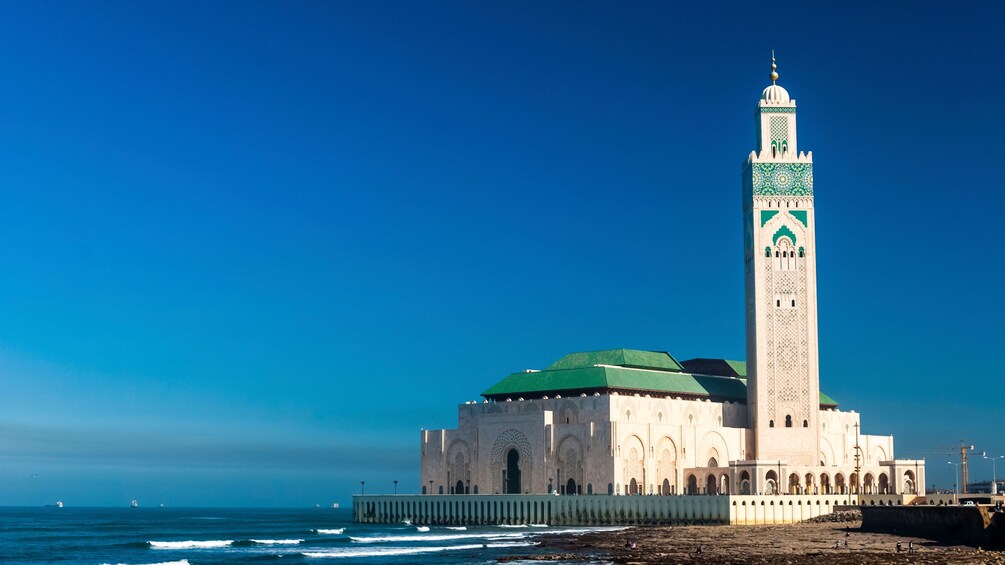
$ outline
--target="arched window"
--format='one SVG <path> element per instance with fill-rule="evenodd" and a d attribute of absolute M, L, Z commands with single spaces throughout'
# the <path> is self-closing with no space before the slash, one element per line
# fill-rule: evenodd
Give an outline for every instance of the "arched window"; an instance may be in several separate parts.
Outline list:
<path fill-rule="evenodd" d="M 780 256 L 779 251 L 776 250 L 775 253 L 775 257 L 778 258 Z"/>
<path fill-rule="evenodd" d="M 774 422 L 773 420 L 769 420 L 769 428 L 773 428 L 774 426 Z"/>
<path fill-rule="evenodd" d="M 771 256 L 771 249 L 770 247 L 766 247 L 765 250 L 765 257 L 770 258 Z"/>
<path fill-rule="evenodd" d="M 791 415 L 786 415 L 785 422 L 785 426 L 788 428 L 792 427 L 792 419 Z"/>
<path fill-rule="evenodd" d="M 776 307 L 780 307 L 780 299 L 776 299 Z"/>
<path fill-rule="evenodd" d="M 803 247 L 800 247 L 798 253 L 800 258 L 804 257 L 805 255 L 805 251 Z"/>
<path fill-rule="evenodd" d="M 795 299 L 792 299 L 791 302 L 791 307 L 795 307 L 796 303 L 795 304 Z"/>
<path fill-rule="evenodd" d="M 805 420 L 803 422 L 803 427 L 806 428 L 808 427 L 808 422 L 809 421 Z"/>

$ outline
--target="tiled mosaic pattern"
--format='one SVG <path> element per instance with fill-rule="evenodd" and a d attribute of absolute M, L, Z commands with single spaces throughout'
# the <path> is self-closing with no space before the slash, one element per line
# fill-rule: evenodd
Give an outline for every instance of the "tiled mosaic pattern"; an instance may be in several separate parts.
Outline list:
<path fill-rule="evenodd" d="M 813 196 L 813 184 L 812 163 L 753 163 L 751 167 L 753 194 L 771 196 Z"/>

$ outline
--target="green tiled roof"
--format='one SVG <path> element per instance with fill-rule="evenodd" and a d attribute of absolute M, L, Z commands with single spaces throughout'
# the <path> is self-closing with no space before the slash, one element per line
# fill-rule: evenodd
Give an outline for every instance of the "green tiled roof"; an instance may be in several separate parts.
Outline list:
<path fill-rule="evenodd" d="M 575 353 L 564 356 L 546 369 L 548 370 L 571 369 L 592 367 L 599 364 L 670 371 L 683 371 L 682 366 L 669 353 L 626 349 L 612 349 L 599 351 Z"/>
<path fill-rule="evenodd" d="M 680 362 L 684 370 L 692 373 L 713 375 L 744 378 L 747 376 L 746 369 L 746 362 L 723 359 L 696 358 Z"/>
<path fill-rule="evenodd" d="M 677 393 L 687 395 L 745 398 L 745 386 L 740 380 L 717 377 L 697 376 L 685 373 L 604 366 L 569 369 L 549 370 L 537 372 L 513 373 L 483 393 L 484 397 L 498 397 L 506 395 L 533 395 L 537 393 L 590 390 L 595 389 L 614 389 Z"/>
<path fill-rule="evenodd" d="M 589 391 L 616 390 L 647 392 L 709 398 L 721 401 L 746 402 L 746 363 L 737 361 L 703 359 L 686 361 L 683 365 L 690 365 L 692 361 L 710 362 L 712 367 L 727 368 L 732 373 L 743 377 L 717 376 L 681 372 L 684 368 L 669 353 L 619 349 L 567 355 L 543 371 L 524 372 L 511 374 L 481 394 L 485 397 L 495 399 L 541 396 L 547 394 L 576 394 Z M 837 406 L 836 401 L 820 392 L 820 405 Z"/>

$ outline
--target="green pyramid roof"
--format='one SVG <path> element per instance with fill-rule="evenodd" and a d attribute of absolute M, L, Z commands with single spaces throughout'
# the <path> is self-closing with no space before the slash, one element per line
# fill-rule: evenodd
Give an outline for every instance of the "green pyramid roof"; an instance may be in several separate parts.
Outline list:
<path fill-rule="evenodd" d="M 607 365 L 681 372 L 683 368 L 669 353 L 626 349 L 613 349 L 590 352 L 573 353 L 563 357 L 551 365 L 545 370 L 553 370 L 583 368 L 592 367 L 598 365 Z"/>
<path fill-rule="evenodd" d="M 746 402 L 746 366 L 745 362 L 710 359 L 689 360 L 681 364 L 668 353 L 623 349 L 568 354 L 544 370 L 513 373 L 482 393 L 483 398 L 497 400 L 540 397 L 547 395 L 591 394 L 595 392 L 651 393 L 692 398 L 707 398 L 714 401 Z M 834 407 L 838 404 L 826 394 L 820 393 L 820 404 L 825 407 Z M 689 366 L 706 370 L 685 373 L 684 367 Z"/>

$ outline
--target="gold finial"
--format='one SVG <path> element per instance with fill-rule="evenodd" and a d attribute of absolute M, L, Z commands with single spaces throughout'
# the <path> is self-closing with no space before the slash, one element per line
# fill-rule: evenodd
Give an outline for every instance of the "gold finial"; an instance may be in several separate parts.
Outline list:
<path fill-rule="evenodd" d="M 777 80 L 779 75 L 776 70 L 777 68 L 774 50 L 772 50 L 772 71 L 770 75 L 772 81 L 774 85 Z"/>

